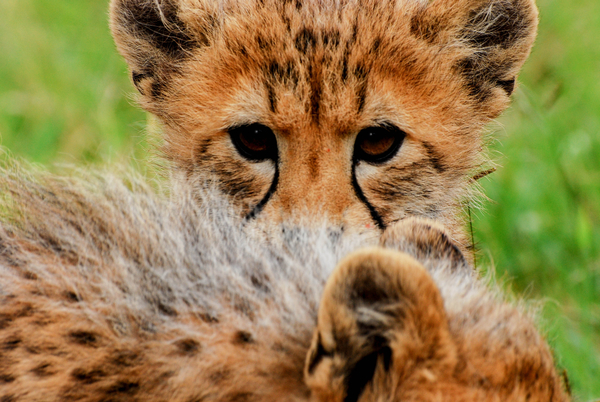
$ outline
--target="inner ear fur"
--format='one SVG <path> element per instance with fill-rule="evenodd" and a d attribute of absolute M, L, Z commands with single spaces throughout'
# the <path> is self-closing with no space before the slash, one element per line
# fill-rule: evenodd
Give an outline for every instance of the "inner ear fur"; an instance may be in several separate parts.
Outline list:
<path fill-rule="evenodd" d="M 456 47 L 460 54 L 455 66 L 456 72 L 463 76 L 471 96 L 480 102 L 488 100 L 495 90 L 501 90 L 509 96 L 514 90 L 516 77 L 529 54 L 537 33 L 538 14 L 534 0 L 433 0 L 415 14 L 411 22 L 411 30 L 415 36 L 429 43 L 447 47 Z"/>
<path fill-rule="evenodd" d="M 405 253 L 376 247 L 359 250 L 342 260 L 326 284 L 318 314 L 318 323 L 313 342 L 307 357 L 305 372 L 307 383 L 316 394 L 328 391 L 341 392 L 346 395 L 345 402 L 352 402 L 358 399 L 370 381 L 384 381 L 380 378 L 374 379 L 377 370 L 393 370 L 394 374 L 385 378 L 395 381 L 404 377 L 405 371 L 418 369 L 418 362 L 427 362 L 428 367 L 434 366 L 440 369 L 454 365 L 455 353 L 450 337 L 447 319 L 440 293 L 432 278 L 421 264 Z M 435 359 L 437 364 L 430 364 Z"/>
<path fill-rule="evenodd" d="M 198 0 L 112 0 L 110 6 L 111 31 L 117 47 L 129 66 L 133 83 L 142 95 L 151 98 L 158 98 L 172 75 L 178 73 L 178 66 L 197 50 L 210 44 L 211 33 L 216 29 L 216 19 L 212 17 L 213 2 Z"/>

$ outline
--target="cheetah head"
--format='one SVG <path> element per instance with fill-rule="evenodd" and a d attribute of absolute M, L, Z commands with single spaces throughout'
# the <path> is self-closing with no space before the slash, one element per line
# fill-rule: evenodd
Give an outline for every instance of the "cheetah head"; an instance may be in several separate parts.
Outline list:
<path fill-rule="evenodd" d="M 129 64 L 132 80 L 140 93 L 139 102 L 147 110 L 159 117 L 165 130 L 164 152 L 177 170 L 192 183 L 213 182 L 230 197 L 248 219 L 267 218 L 275 221 L 318 211 L 349 227 L 381 229 L 410 215 L 437 219 L 458 233 L 457 210 L 482 162 L 482 127 L 507 107 L 518 72 L 528 55 L 536 34 L 537 12 L 532 0 L 111 0 L 111 26 L 118 48 Z"/>

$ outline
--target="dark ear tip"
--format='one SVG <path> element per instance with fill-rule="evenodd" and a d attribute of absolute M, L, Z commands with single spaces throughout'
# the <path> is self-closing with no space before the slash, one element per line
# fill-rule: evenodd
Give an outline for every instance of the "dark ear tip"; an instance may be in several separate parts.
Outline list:
<path fill-rule="evenodd" d="M 515 88 L 516 80 L 517 79 L 513 78 L 509 80 L 500 80 L 497 82 L 500 87 L 504 90 L 506 91 L 507 95 L 511 96 Z"/>
<path fill-rule="evenodd" d="M 129 48 L 131 53 L 140 53 L 138 48 L 142 42 L 161 53 L 169 59 L 180 59 L 186 57 L 194 49 L 204 44 L 205 40 L 198 40 L 190 31 L 180 16 L 179 1 L 175 0 L 163 0 L 159 1 L 147 0 L 111 0 L 111 24 L 116 41 L 123 41 L 124 47 Z"/>

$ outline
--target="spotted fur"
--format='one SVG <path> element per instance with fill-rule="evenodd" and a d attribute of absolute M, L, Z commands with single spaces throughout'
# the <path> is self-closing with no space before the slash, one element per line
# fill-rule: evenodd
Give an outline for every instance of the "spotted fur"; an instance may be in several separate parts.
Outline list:
<path fill-rule="evenodd" d="M 165 135 L 165 154 L 173 163 L 170 196 L 158 195 L 135 177 L 122 181 L 109 174 L 66 178 L 8 169 L 0 177 L 0 401 L 340 401 L 568 401 L 547 346 L 526 313 L 505 301 L 470 268 L 457 210 L 482 162 L 481 129 L 507 106 L 518 71 L 529 52 L 536 31 L 536 10 L 532 0 L 111 0 L 111 28 L 119 49 L 129 64 L 142 106 L 162 119 Z M 361 129 L 376 125 L 393 125 L 407 134 L 395 158 L 377 166 L 354 157 L 354 142 Z M 277 157 L 262 162 L 250 161 L 237 152 L 229 134 L 233 128 L 255 123 L 266 125 L 277 135 Z M 376 246 L 345 257 L 350 251 L 367 245 Z"/>
<path fill-rule="evenodd" d="M 78 173 L 68 178 L 11 170 L 0 173 L 1 208 L 0 231 L 0 401 L 249 401 L 410 401 L 568 401 L 546 344 L 525 312 L 504 301 L 496 290 L 477 277 L 461 252 L 437 222 L 409 218 L 388 228 L 380 240 L 348 232 L 335 225 L 267 225 L 243 221 L 219 192 L 206 187 L 201 198 L 188 186 L 177 184 L 170 197 L 158 195 L 135 176 L 122 181 L 109 174 Z M 344 258 L 352 249 L 372 245 Z"/>
<path fill-rule="evenodd" d="M 398 220 L 415 215 L 441 221 L 464 252 L 466 243 L 460 219 L 460 205 L 469 194 L 473 177 L 485 162 L 481 135 L 483 127 L 507 107 L 520 68 L 528 55 L 536 33 L 537 13 L 533 0 L 296 0 L 113 0 L 111 7 L 112 31 L 119 49 L 129 64 L 133 79 L 141 94 L 140 105 L 162 119 L 166 138 L 165 153 L 192 183 L 210 176 L 252 218 L 287 221 L 301 209 L 319 210 L 349 227 L 380 232 Z M 393 124 L 408 134 L 395 158 L 379 166 L 353 159 L 354 140 L 362 128 L 384 124 Z M 273 129 L 278 143 L 278 161 L 250 162 L 236 152 L 227 133 L 229 128 L 258 122 Z"/>

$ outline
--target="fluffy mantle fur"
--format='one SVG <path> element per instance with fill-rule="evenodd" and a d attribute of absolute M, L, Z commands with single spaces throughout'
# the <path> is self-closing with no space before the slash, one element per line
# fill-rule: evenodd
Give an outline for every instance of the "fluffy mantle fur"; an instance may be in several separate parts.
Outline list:
<path fill-rule="evenodd" d="M 506 400 L 566 401 L 548 347 L 527 316 L 480 280 L 440 226 L 428 221 L 410 220 L 389 229 L 380 241 L 326 225 L 311 229 L 278 225 L 260 227 L 243 222 L 217 192 L 205 191 L 202 197 L 179 184 L 169 195 L 159 195 L 135 176 L 122 180 L 110 174 L 79 173 L 68 178 L 10 168 L 0 174 L 3 219 L 0 228 L 0 397 L 4 401 L 133 401 L 211 401 L 340 400 L 356 391 L 348 388 L 347 376 L 354 372 L 353 381 L 364 382 L 359 394 L 368 400 Z M 372 372 L 356 370 L 360 356 L 373 356 L 369 341 L 374 333 L 395 359 L 385 370 L 377 348 Z M 373 286 L 382 270 L 405 279 Z M 378 247 L 347 258 L 335 268 L 341 258 L 357 248 L 374 244 Z M 339 321 L 370 325 L 368 334 L 345 324 L 332 332 Z M 426 332 L 406 329 L 418 327 L 427 321 Z M 405 323 L 379 327 L 377 322 Z M 430 320 L 431 305 L 439 310 Z"/>

